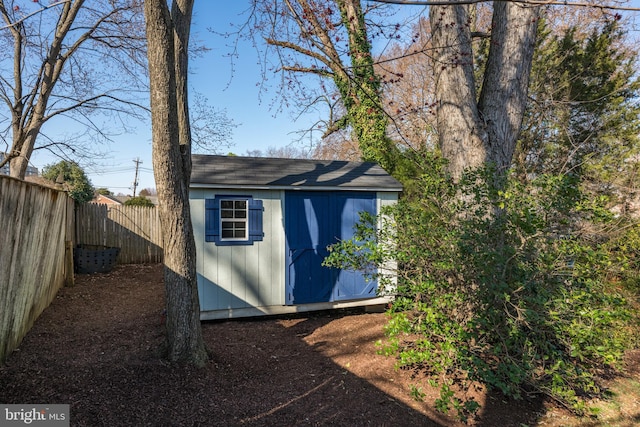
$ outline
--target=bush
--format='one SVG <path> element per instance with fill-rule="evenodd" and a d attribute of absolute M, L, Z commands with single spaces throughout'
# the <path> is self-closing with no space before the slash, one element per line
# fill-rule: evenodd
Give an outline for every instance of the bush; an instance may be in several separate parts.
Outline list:
<path fill-rule="evenodd" d="M 442 391 L 436 407 L 443 411 L 455 408 L 460 418 L 467 419 L 478 407 L 477 402 L 465 400 L 461 393 L 476 381 L 516 399 L 532 394 L 545 394 L 578 413 L 585 412 L 587 398 L 601 394 L 597 373 L 616 368 L 630 340 L 631 316 L 619 281 L 640 277 L 637 256 L 640 240 L 587 232 L 597 223 L 601 231 L 614 219 L 595 203 L 582 197 L 576 177 L 542 175 L 525 184 L 509 178 L 495 187 L 486 183 L 493 182 L 493 170 L 483 170 L 470 174 L 457 185 L 447 179 L 442 163 L 433 156 L 424 160 L 424 174 L 410 184 L 411 192 L 380 218 L 363 217 L 355 238 L 360 243 L 342 242 L 334 246 L 326 263 L 333 266 L 361 269 L 372 263 L 381 266 L 397 265 L 397 285 L 389 323 L 386 327 L 388 342 L 383 351 L 398 358 L 398 366 L 424 374 Z M 376 228 L 378 220 L 388 225 Z M 384 283 L 387 278 L 373 274 Z M 637 234 L 637 227 L 628 229 Z"/>
<path fill-rule="evenodd" d="M 123 203 L 125 206 L 138 206 L 151 207 L 155 207 L 155 206 L 151 200 L 146 197 L 142 196 L 137 196 L 131 198 L 127 200 Z"/>

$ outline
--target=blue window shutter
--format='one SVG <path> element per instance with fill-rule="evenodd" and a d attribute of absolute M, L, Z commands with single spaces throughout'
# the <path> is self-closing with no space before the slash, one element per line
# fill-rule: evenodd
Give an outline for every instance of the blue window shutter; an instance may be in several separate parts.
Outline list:
<path fill-rule="evenodd" d="M 217 196 L 215 199 L 205 199 L 205 242 L 217 242 L 219 238 L 220 234 L 219 227 L 219 200 Z"/>
<path fill-rule="evenodd" d="M 248 199 L 249 205 L 249 241 L 262 241 L 264 236 L 263 229 L 263 200 Z"/>

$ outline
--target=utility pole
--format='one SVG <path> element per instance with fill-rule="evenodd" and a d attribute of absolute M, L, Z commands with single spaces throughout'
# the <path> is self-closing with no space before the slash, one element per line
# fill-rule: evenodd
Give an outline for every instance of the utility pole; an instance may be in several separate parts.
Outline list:
<path fill-rule="evenodd" d="M 138 176 L 139 164 L 143 163 L 141 162 L 139 158 L 137 158 L 132 161 L 136 164 L 135 172 L 135 176 L 133 184 L 133 197 L 136 197 L 136 191 L 138 184 Z"/>

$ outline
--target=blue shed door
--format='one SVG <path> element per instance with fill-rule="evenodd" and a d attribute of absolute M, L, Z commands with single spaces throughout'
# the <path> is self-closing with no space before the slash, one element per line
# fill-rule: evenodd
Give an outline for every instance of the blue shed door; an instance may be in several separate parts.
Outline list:
<path fill-rule="evenodd" d="M 325 192 L 307 192 L 289 191 L 285 197 L 285 219 L 287 263 L 286 278 L 286 301 L 287 305 L 369 298 L 376 296 L 377 282 L 366 282 L 361 272 L 346 271 L 322 266 L 323 259 L 328 255 L 327 246 L 341 240 L 351 239 L 354 232 L 354 226 L 359 219 L 359 212 L 364 211 L 376 215 L 376 193 L 346 192 L 331 193 Z"/>

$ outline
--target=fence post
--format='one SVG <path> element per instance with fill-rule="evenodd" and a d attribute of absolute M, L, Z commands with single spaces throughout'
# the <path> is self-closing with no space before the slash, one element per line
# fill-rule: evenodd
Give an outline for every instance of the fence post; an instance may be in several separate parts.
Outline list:
<path fill-rule="evenodd" d="M 74 276 L 74 265 L 73 252 L 74 248 L 73 245 L 73 241 L 69 240 L 65 240 L 65 273 L 64 286 L 71 287 L 75 285 Z"/>

